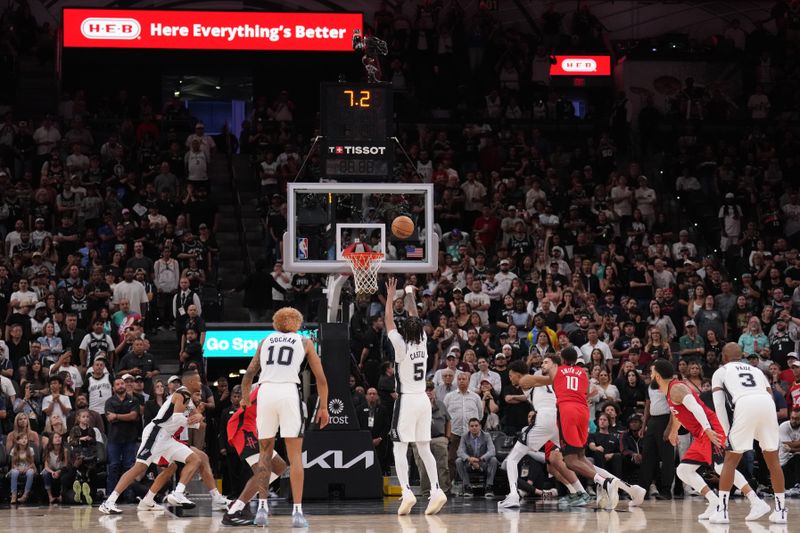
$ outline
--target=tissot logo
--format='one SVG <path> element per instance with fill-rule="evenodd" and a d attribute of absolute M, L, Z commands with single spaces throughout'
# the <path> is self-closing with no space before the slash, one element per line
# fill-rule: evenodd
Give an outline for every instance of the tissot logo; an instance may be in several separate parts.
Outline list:
<path fill-rule="evenodd" d="M 597 63 L 594 59 L 586 58 L 569 58 L 562 60 L 561 65 L 562 69 L 567 72 L 583 73 L 584 72 L 593 72 L 597 70 Z"/>
<path fill-rule="evenodd" d="M 141 33 L 141 26 L 139 22 L 132 18 L 92 17 L 84 20 L 81 24 L 81 34 L 88 39 L 99 39 L 130 40 L 137 39 Z"/>
<path fill-rule="evenodd" d="M 384 155 L 386 150 L 386 146 L 328 146 L 328 153 L 333 154 L 341 155 L 345 154 L 350 155 Z"/>

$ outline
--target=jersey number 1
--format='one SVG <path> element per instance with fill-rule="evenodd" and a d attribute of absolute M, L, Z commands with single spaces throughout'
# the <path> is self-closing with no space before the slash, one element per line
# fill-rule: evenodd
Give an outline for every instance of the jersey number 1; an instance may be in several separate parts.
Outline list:
<path fill-rule="evenodd" d="M 293 354 L 293 348 L 287 346 L 283 346 L 278 350 L 277 359 L 277 364 L 285 366 L 291 365 Z M 274 354 L 275 346 L 270 346 L 268 349 L 268 358 L 266 362 L 269 366 L 275 363 Z"/>
<path fill-rule="evenodd" d="M 567 376 L 565 377 L 566 381 L 566 386 L 568 390 L 577 391 L 579 390 L 579 380 L 577 376 Z"/>

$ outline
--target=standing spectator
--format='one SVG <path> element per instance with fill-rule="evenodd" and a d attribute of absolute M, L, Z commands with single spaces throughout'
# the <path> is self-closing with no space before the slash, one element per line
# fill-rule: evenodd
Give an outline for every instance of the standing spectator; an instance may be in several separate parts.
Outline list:
<path fill-rule="evenodd" d="M 580 347 L 580 352 L 584 362 L 588 365 L 591 361 L 591 355 L 593 350 L 598 349 L 603 353 L 607 365 L 613 365 L 614 357 L 608 344 L 601 340 L 600 340 L 597 329 L 593 327 L 590 327 L 587 333 L 588 339 L 587 343 Z"/>
<path fill-rule="evenodd" d="M 634 192 L 634 196 L 636 204 L 636 208 L 640 211 L 648 229 L 651 229 L 656 219 L 655 207 L 657 200 L 657 196 L 655 190 L 648 185 L 648 178 L 642 174 L 638 179 L 639 186 Z"/>
<path fill-rule="evenodd" d="M 191 184 L 204 184 L 208 182 L 208 169 L 210 165 L 210 160 L 208 155 L 203 150 L 199 140 L 195 139 L 191 141 L 190 150 L 185 153 L 185 167 L 187 179 Z"/>
<path fill-rule="evenodd" d="M 786 487 L 790 490 L 794 489 L 796 492 L 800 492 L 800 408 L 796 408 L 791 411 L 790 418 L 779 426 L 779 459 L 785 477 Z"/>
<path fill-rule="evenodd" d="M 718 217 L 721 230 L 720 249 L 723 253 L 727 252 L 731 245 L 737 245 L 741 237 L 743 213 L 741 207 L 736 204 L 734 194 L 729 192 L 725 196 L 725 202 L 720 208 Z"/>
<path fill-rule="evenodd" d="M 488 500 L 494 497 L 493 486 L 495 474 L 499 464 L 496 457 L 495 447 L 489 434 L 482 430 L 480 422 L 477 418 L 471 418 L 468 422 L 468 432 L 461 437 L 457 453 L 456 466 L 464 488 L 465 495 L 469 497 L 473 496 L 469 475 L 469 471 L 481 471 L 486 473 L 485 496 Z"/>
<path fill-rule="evenodd" d="M 445 406 L 436 396 L 433 383 L 429 381 L 426 385 L 426 393 L 431 401 L 432 411 L 432 419 L 430 447 L 436 461 L 440 489 L 447 493 L 451 488 L 451 477 L 448 468 L 448 440 L 451 435 L 451 422 Z M 420 486 L 424 496 L 429 496 L 431 487 L 429 478 L 419 455 L 416 446 L 412 446 L 414 457 L 420 476 Z"/>
<path fill-rule="evenodd" d="M 758 317 L 752 316 L 748 321 L 747 328 L 738 339 L 738 343 L 742 350 L 746 354 L 759 354 L 762 349 L 769 346 L 769 341 L 762 329 L 761 322 Z"/>
<path fill-rule="evenodd" d="M 469 390 L 470 373 L 462 372 L 457 375 L 457 385 L 458 389 L 447 394 L 443 402 L 446 408 L 451 421 L 451 432 L 448 447 L 449 472 L 456 472 L 455 461 L 460 444 L 461 437 L 467 434 L 469 419 L 477 419 L 480 429 L 480 420 L 483 416 L 483 403 L 479 395 Z"/>
<path fill-rule="evenodd" d="M 490 296 L 484 292 L 482 292 L 482 283 L 478 280 L 474 280 L 470 286 L 471 292 L 466 294 L 464 297 L 464 302 L 469 306 L 472 311 L 476 312 L 481 319 L 481 325 L 488 325 L 488 313 L 491 303 Z"/>
<path fill-rule="evenodd" d="M 186 321 L 189 307 L 194 305 L 199 315 L 202 315 L 201 301 L 199 296 L 190 286 L 190 280 L 186 277 L 181 277 L 179 281 L 179 287 L 172 300 L 172 315 L 175 322 L 176 332 Z M 180 331 L 178 335 L 180 339 Z"/>
<path fill-rule="evenodd" d="M 58 416 L 63 421 L 67 420 L 67 416 L 71 410 L 71 406 L 68 397 L 62 394 L 62 389 L 64 385 L 63 381 L 59 375 L 52 375 L 49 379 L 49 386 L 50 394 L 44 397 L 42 401 L 42 412 L 48 421 L 52 420 L 54 416 Z"/>
<path fill-rule="evenodd" d="M 137 313 L 142 316 L 146 313 L 149 300 L 145 289 L 143 285 L 134 279 L 135 273 L 134 268 L 126 267 L 123 274 L 123 280 L 114 287 L 113 294 L 113 303 L 120 308 L 123 301 L 128 301 L 130 312 Z"/>
<path fill-rule="evenodd" d="M 156 302 L 158 309 L 158 318 L 161 327 L 168 328 L 174 324 L 174 317 L 171 307 L 173 303 L 173 297 L 179 288 L 180 266 L 177 260 L 172 257 L 172 246 L 164 246 L 161 257 L 153 264 L 154 274 L 154 283 L 157 290 Z"/>
<path fill-rule="evenodd" d="M 132 341 L 131 351 L 121 359 L 118 365 L 117 375 L 131 374 L 133 377 L 142 375 L 145 379 L 145 389 L 149 394 L 152 390 L 152 379 L 161 373 L 154 356 L 145 350 L 145 341 L 141 338 L 137 338 Z"/>
<path fill-rule="evenodd" d="M 109 361 L 114 353 L 115 346 L 111 336 L 104 331 L 104 322 L 100 319 L 94 319 L 92 327 L 92 331 L 86 334 L 79 345 L 81 366 L 85 368 L 92 367 L 94 362 L 98 357 Z"/>
<path fill-rule="evenodd" d="M 88 406 L 89 410 L 100 415 L 105 415 L 106 403 L 113 394 L 113 389 L 112 380 L 109 372 L 106 367 L 106 361 L 105 357 L 99 357 L 94 359 L 91 368 L 91 372 L 87 373 L 85 382 L 83 388 L 88 397 Z"/>
<path fill-rule="evenodd" d="M 114 382 L 113 389 L 114 393 L 106 402 L 104 407 L 108 424 L 108 442 L 107 447 L 108 467 L 107 491 L 113 491 L 121 475 L 133 466 L 137 449 L 140 425 L 138 421 L 140 410 L 140 403 L 127 393 L 125 381 L 121 378 L 117 378 Z"/>
<path fill-rule="evenodd" d="M 192 148 L 193 143 L 197 142 L 199 147 L 206 156 L 209 162 L 216 150 L 216 144 L 213 138 L 205 133 L 205 127 L 203 122 L 196 122 L 194 132 L 187 137 L 185 144 L 186 148 Z"/>
<path fill-rule="evenodd" d="M 680 337 L 679 342 L 679 346 L 680 350 L 678 354 L 681 357 L 686 358 L 691 357 L 702 358 L 705 354 L 705 343 L 703 339 L 698 333 L 696 324 L 694 320 L 688 320 L 684 323 L 686 334 Z"/>
<path fill-rule="evenodd" d="M 389 436 L 390 418 L 381 404 L 377 389 L 370 387 L 366 392 L 366 397 L 367 403 L 362 409 L 357 412 L 359 423 L 361 428 L 370 431 L 374 448 L 382 471 L 385 475 L 389 470 L 388 465 Z"/>
<path fill-rule="evenodd" d="M 751 95 L 748 100 L 747 106 L 751 114 L 751 118 L 755 121 L 759 121 L 767 118 L 770 110 L 770 101 L 768 96 L 763 92 L 763 88 L 760 84 L 756 86 L 754 94 Z"/>

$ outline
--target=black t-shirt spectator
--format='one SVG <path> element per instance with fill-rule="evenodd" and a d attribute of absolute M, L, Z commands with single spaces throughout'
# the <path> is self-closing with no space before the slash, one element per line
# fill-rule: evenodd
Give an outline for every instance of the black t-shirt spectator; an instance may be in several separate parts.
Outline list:
<path fill-rule="evenodd" d="M 139 436 L 139 431 L 141 427 L 141 423 L 139 418 L 135 421 L 127 422 L 119 421 L 109 422 L 107 436 L 109 442 L 120 443 L 125 443 L 136 442 Z M 134 411 L 139 412 L 140 403 L 137 399 L 127 393 L 122 401 L 115 395 L 111 396 L 106 402 L 105 410 L 107 414 L 112 413 L 124 415 Z"/>
<path fill-rule="evenodd" d="M 629 285 L 629 295 L 638 300 L 652 297 L 652 286 L 644 286 L 630 287 Z M 646 283 L 645 271 L 633 268 L 628 271 L 628 278 L 629 282 Z"/>
<path fill-rule="evenodd" d="M 505 397 L 510 395 L 515 396 L 523 394 L 522 388 L 509 384 L 502 387 L 501 398 L 501 413 L 502 415 L 501 422 L 504 428 L 517 431 L 521 429 L 527 425 L 528 415 L 531 409 L 531 405 L 528 401 L 510 404 L 505 402 Z"/>
<path fill-rule="evenodd" d="M 608 434 L 597 432 L 589 434 L 589 442 L 594 443 L 595 445 L 603 448 L 603 453 L 620 453 L 621 451 L 619 435 L 616 431 L 611 430 Z"/>

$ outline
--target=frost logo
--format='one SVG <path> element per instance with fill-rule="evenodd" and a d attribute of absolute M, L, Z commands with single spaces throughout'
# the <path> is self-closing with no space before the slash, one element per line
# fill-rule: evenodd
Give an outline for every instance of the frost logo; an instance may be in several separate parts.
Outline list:
<path fill-rule="evenodd" d="M 141 35 L 141 25 L 137 20 L 130 18 L 92 17 L 86 19 L 82 22 L 80 27 L 82 35 L 87 39 L 114 40 L 135 40 Z"/>
<path fill-rule="evenodd" d="M 344 404 L 339 398 L 334 398 L 329 401 L 328 408 L 330 413 L 334 415 L 338 415 L 342 413 L 344 409 Z"/>
<path fill-rule="evenodd" d="M 597 64 L 594 59 L 586 58 L 566 58 L 561 61 L 561 68 L 566 72 L 573 72 L 580 73 L 593 72 L 597 71 Z"/>

